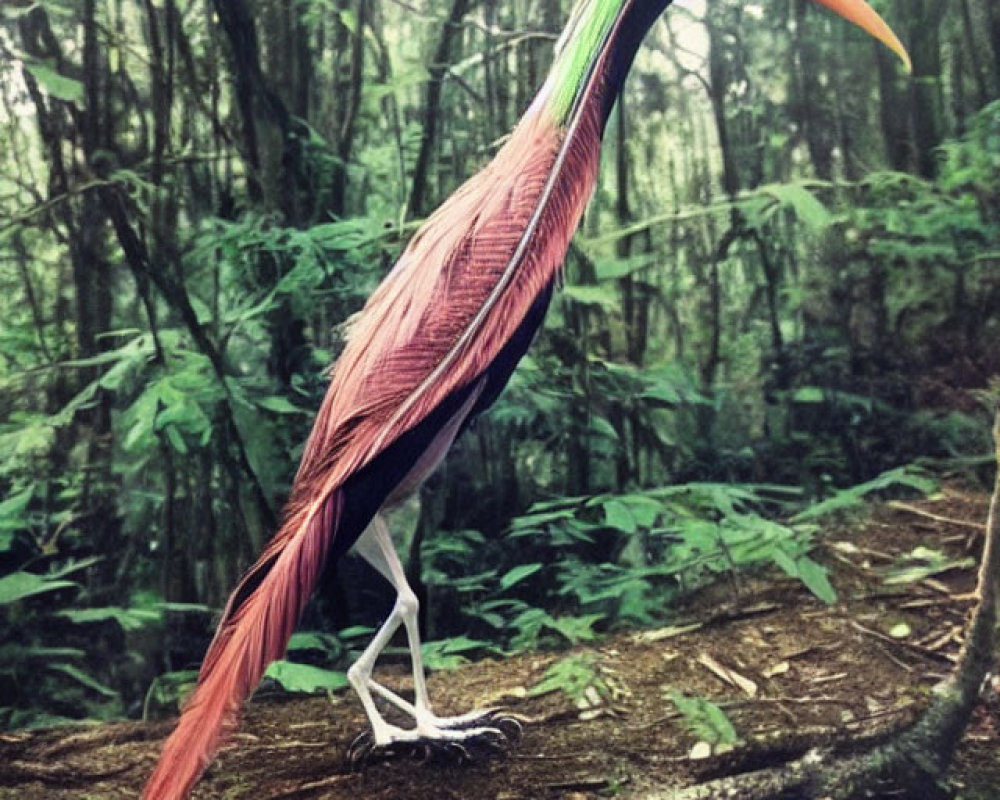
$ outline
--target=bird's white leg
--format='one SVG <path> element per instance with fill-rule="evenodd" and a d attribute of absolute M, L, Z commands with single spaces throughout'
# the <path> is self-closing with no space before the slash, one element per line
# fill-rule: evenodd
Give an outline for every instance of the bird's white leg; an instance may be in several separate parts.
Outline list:
<path fill-rule="evenodd" d="M 382 515 L 377 515 L 355 545 L 355 550 L 394 586 L 397 592 L 397 599 L 388 618 L 364 652 L 348 671 L 348 679 L 359 696 L 371 724 L 376 746 L 382 746 L 395 742 L 422 739 L 436 739 L 456 741 L 490 732 L 490 728 L 467 727 L 469 723 L 482 716 L 484 712 L 473 712 L 459 717 L 439 718 L 431 711 L 423 667 L 418 626 L 418 600 L 409 585 Z M 413 705 L 373 680 L 372 673 L 376 660 L 400 625 L 405 626 L 411 656 L 415 697 Z M 411 730 L 404 730 L 386 722 L 375 706 L 372 691 L 415 719 L 415 727 Z"/>
<path fill-rule="evenodd" d="M 398 600 L 390 615 L 363 653 L 348 670 L 347 677 L 358 696 L 369 720 L 376 743 L 381 744 L 392 740 L 393 727 L 386 722 L 376 707 L 370 691 L 377 688 L 371 677 L 375 662 L 382 650 L 388 643 L 401 622 Z"/>

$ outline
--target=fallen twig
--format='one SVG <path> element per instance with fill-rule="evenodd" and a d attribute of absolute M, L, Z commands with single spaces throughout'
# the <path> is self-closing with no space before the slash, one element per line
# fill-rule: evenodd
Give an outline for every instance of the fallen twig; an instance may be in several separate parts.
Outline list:
<path fill-rule="evenodd" d="M 722 664 L 710 655 L 706 653 L 700 653 L 696 661 L 703 666 L 724 682 L 739 689 L 752 698 L 756 696 L 758 688 L 755 682 L 732 669 Z"/>
<path fill-rule="evenodd" d="M 936 514 L 900 501 L 889 501 L 888 506 L 894 509 L 904 511 L 943 523 L 956 526 L 972 528 L 981 531 L 986 531 L 986 524 L 977 522 L 957 519 Z"/>
<path fill-rule="evenodd" d="M 954 655 L 944 654 L 902 639 L 898 639 L 882 633 L 876 630 L 868 628 L 853 620 L 849 623 L 859 631 L 882 641 L 911 651 L 920 655 L 938 660 L 942 660 L 953 662 L 957 659 Z"/>

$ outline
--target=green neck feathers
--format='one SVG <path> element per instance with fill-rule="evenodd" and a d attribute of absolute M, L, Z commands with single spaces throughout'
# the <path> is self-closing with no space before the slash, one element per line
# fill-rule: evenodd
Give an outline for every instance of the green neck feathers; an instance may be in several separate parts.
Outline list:
<path fill-rule="evenodd" d="M 573 10 L 569 21 L 556 46 L 556 55 L 542 94 L 545 98 L 545 104 L 559 124 L 566 122 L 572 110 L 574 101 L 589 73 L 591 65 L 599 55 L 608 35 L 627 0 L 579 0 Z"/>

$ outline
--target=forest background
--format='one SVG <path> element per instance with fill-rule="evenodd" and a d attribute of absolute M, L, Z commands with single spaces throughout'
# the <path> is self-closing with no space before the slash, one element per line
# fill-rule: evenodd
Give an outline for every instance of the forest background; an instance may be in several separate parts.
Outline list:
<path fill-rule="evenodd" d="M 989 470 L 989 428 L 983 394 L 1000 364 L 1000 9 L 993 0 L 875 2 L 913 55 L 914 73 L 905 76 L 889 52 L 806 0 L 676 4 L 652 30 L 609 125 L 599 185 L 566 263 L 566 279 L 541 334 L 496 407 L 473 427 L 396 523 L 422 605 L 429 663 L 444 667 L 468 656 L 587 640 L 610 628 L 661 623 L 678 597 L 720 574 L 771 563 L 832 602 L 824 568 L 810 557 L 820 515 L 896 485 L 926 490 L 936 469 Z M 226 594 L 273 530 L 347 320 L 385 273 L 418 222 L 494 153 L 544 76 L 569 0 L 11 0 L 0 15 L 0 728 L 143 714 L 190 682 Z M 346 564 L 316 598 L 285 662 L 270 674 L 287 688 L 338 687 L 345 656 L 384 611 L 387 596 L 358 565 Z"/>

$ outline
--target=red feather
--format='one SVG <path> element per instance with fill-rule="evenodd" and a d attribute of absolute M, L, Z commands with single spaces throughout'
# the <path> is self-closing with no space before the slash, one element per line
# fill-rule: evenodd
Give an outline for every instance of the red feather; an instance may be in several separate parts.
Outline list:
<path fill-rule="evenodd" d="M 606 96 L 619 88 L 606 78 L 612 43 L 622 23 L 621 18 L 603 48 L 566 126 L 559 126 L 548 111 L 543 91 L 493 161 L 462 187 L 425 222 L 395 266 L 353 322 L 347 346 L 332 373 L 331 383 L 307 444 L 281 528 L 234 591 L 204 661 L 197 686 L 143 793 L 148 800 L 182 798 L 189 792 L 228 733 L 235 727 L 240 707 L 258 683 L 268 663 L 281 657 L 337 536 L 345 482 L 436 408 L 451 392 L 478 381 L 516 330 L 536 298 L 555 277 L 596 180 L 600 140 L 609 105 Z"/>

